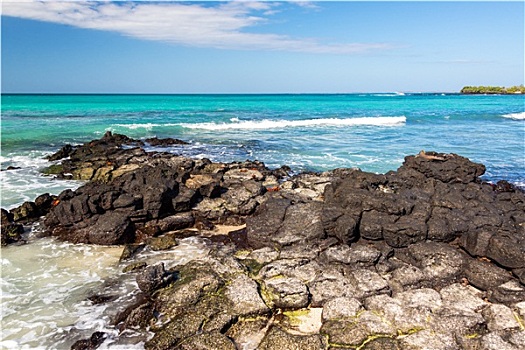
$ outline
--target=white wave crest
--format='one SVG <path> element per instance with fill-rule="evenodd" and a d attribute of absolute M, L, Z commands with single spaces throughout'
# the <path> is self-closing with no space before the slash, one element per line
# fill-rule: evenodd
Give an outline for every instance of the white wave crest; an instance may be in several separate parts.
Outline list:
<path fill-rule="evenodd" d="M 182 124 L 174 123 L 167 123 L 163 124 L 153 123 L 135 123 L 133 124 L 114 124 L 113 127 L 118 127 L 125 128 L 133 130 L 140 129 L 145 129 L 150 131 L 155 127 L 164 127 L 179 126 Z M 107 128 L 106 131 L 111 129 L 112 128 Z"/>
<path fill-rule="evenodd" d="M 502 115 L 502 117 L 510 119 L 519 120 L 525 120 L 525 112 L 521 112 L 517 113 L 513 113 Z"/>
<path fill-rule="evenodd" d="M 259 121 L 244 121 L 232 123 L 203 123 L 189 124 L 185 123 L 180 125 L 186 128 L 194 129 L 217 130 L 229 130 L 233 129 L 254 130 L 261 130 L 282 128 L 295 127 L 327 127 L 370 126 L 396 126 L 406 123 L 406 116 L 399 116 L 397 117 L 372 117 L 350 118 L 341 119 L 337 118 L 297 120 L 269 120 L 267 119 Z"/>
<path fill-rule="evenodd" d="M 154 127 L 158 127 L 163 126 L 162 124 L 146 123 L 140 124 L 142 123 L 137 123 L 139 124 L 115 124 L 114 126 L 125 128 L 129 129 L 134 130 L 138 129 L 143 128 L 147 130 L 151 130 Z"/>

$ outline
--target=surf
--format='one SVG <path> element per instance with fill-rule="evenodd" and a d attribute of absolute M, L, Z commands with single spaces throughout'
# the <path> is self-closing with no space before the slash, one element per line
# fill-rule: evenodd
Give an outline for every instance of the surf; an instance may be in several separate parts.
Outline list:
<path fill-rule="evenodd" d="M 511 119 L 516 120 L 525 120 L 525 112 L 520 112 L 516 113 L 511 113 L 502 115 L 503 118 Z"/>
<path fill-rule="evenodd" d="M 180 126 L 191 129 L 218 130 L 261 130 L 272 129 L 295 128 L 301 127 L 306 128 L 329 127 L 341 127 L 364 126 L 398 126 L 406 123 L 406 116 L 398 116 L 396 117 L 370 117 L 348 118 L 330 118 L 316 119 L 294 120 L 276 120 L 266 119 L 258 121 L 234 121 L 230 123 L 218 123 L 212 122 L 189 124 L 191 123 L 181 123 Z"/>

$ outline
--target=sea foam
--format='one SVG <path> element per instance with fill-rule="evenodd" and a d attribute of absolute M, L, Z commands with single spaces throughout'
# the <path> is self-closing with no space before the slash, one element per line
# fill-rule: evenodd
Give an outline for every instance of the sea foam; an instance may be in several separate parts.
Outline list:
<path fill-rule="evenodd" d="M 0 163 L 2 163 L 2 167 L 12 166 L 21 168 L 12 170 L 0 172 L 0 180 L 1 204 L 3 208 L 11 209 L 21 204 L 26 201 L 31 201 L 41 194 L 46 193 L 57 195 L 65 189 L 75 189 L 82 185 L 83 181 L 65 180 L 56 180 L 51 176 L 43 176 L 40 171 L 44 168 L 52 164 L 43 158 L 50 152 L 39 152 L 35 151 L 28 154 L 16 155 L 0 156 Z"/>
<path fill-rule="evenodd" d="M 502 115 L 502 117 L 515 120 L 525 120 L 525 112 L 519 112 L 517 113 L 513 113 Z"/>
<path fill-rule="evenodd" d="M 338 127 L 361 126 L 398 126 L 406 123 L 406 116 L 398 116 L 396 117 L 371 117 L 349 118 L 333 118 L 317 119 L 295 120 L 274 120 L 266 119 L 258 121 L 242 121 L 230 123 L 196 123 L 194 124 L 184 123 L 180 125 L 186 128 L 194 129 L 217 130 L 230 130 L 234 129 L 255 130 L 277 129 L 282 128 L 305 127 Z"/>

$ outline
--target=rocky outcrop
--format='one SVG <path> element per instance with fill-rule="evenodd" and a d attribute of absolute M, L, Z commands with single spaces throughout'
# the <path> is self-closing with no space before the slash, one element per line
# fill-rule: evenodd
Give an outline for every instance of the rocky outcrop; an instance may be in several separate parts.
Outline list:
<path fill-rule="evenodd" d="M 458 155 L 424 152 L 408 157 L 398 170 L 381 175 L 363 172 L 357 169 L 338 169 L 320 174 L 308 173 L 290 176 L 287 167 L 271 171 L 258 161 L 224 164 L 156 152 L 147 152 L 125 137 L 108 134 L 101 140 L 60 153 L 70 157 L 60 165 L 68 171 L 90 174 L 91 181 L 75 191 L 65 191 L 57 197 L 39 201 L 2 214 L 2 225 L 11 223 L 16 216 L 27 223 L 43 214 L 48 232 L 73 243 L 126 244 L 122 260 L 126 273 L 136 274 L 138 301 L 114 319 L 117 329 L 141 331 L 145 349 L 525 349 L 525 194 L 504 181 L 494 185 L 481 182 L 484 167 Z M 190 235 L 209 237 L 209 255 L 169 269 L 161 262 L 149 266 L 133 258 L 148 250 L 168 250 L 177 245 L 178 239 Z M 215 225 L 241 225 L 219 235 L 210 236 Z M 96 347 L 102 336 L 96 333 L 91 339 L 82 340 L 77 346 Z"/>
<path fill-rule="evenodd" d="M 179 270 L 180 280 L 151 294 L 155 303 L 150 304 L 149 323 L 159 324 L 159 320 L 170 320 L 154 330 L 155 336 L 145 344 L 147 349 L 183 348 L 197 343 L 205 349 L 213 349 L 213 341 L 220 341 L 226 348 L 265 349 L 494 349 L 499 348 L 518 349 L 525 346 L 523 307 L 525 292 L 518 266 L 523 255 L 506 253 L 507 262 L 489 253 L 497 248 L 489 244 L 475 253 L 465 245 L 465 237 L 475 236 L 514 239 L 513 249 L 523 249 L 521 216 L 525 197 L 523 193 L 502 183 L 497 185 L 484 184 L 479 180 L 483 167 L 457 155 L 430 154 L 433 158 L 409 157 L 399 171 L 378 176 L 351 169 L 341 169 L 311 177 L 323 178 L 328 181 L 309 181 L 309 190 L 296 179 L 280 185 L 278 190 L 267 191 L 255 213 L 247 218 L 244 240 L 223 241 L 206 259 L 186 265 Z M 312 183 L 323 183 L 324 192 L 313 189 Z M 195 312 L 180 311 L 194 308 Z"/>
<path fill-rule="evenodd" d="M 61 178 L 67 178 L 81 180 L 106 181 L 111 179 L 110 173 L 124 165 L 128 165 L 121 169 L 120 172 L 132 170 L 135 166 L 130 164 L 136 163 L 137 157 L 146 156 L 146 152 L 141 148 L 147 144 L 153 146 L 162 146 L 183 145 L 188 143 L 181 140 L 170 138 L 165 139 L 149 138 L 143 141 L 130 138 L 121 134 L 114 134 L 109 131 L 101 138 L 79 146 L 66 145 L 55 153 L 46 158 L 51 161 L 57 161 L 61 160 L 61 164 L 51 166 L 44 170 L 44 174 L 55 175 Z M 135 157 L 134 161 L 130 160 Z"/>
<path fill-rule="evenodd" d="M 525 263 L 525 197 L 522 191 L 500 184 L 495 186 L 479 181 L 479 175 L 483 174 L 484 167 L 458 155 L 432 155 L 438 159 L 419 156 L 409 156 L 399 171 L 381 175 L 366 173 L 359 170 L 337 170 L 329 173 L 333 181 L 326 186 L 323 202 L 290 199 L 288 193 L 272 194 L 255 215 L 247 219 L 247 240 L 255 248 L 270 246 L 281 248 L 300 241 L 307 242 L 332 237 L 342 243 L 347 244 L 363 239 L 374 241 L 383 241 L 393 248 L 404 248 L 419 242 L 431 241 L 438 242 L 455 242 L 473 257 L 485 257 L 508 269 L 514 269 L 519 276 Z"/>
<path fill-rule="evenodd" d="M 0 213 L 1 217 L 1 224 L 0 228 L 1 238 L 1 245 L 5 246 L 9 244 L 17 243 L 23 241 L 22 236 L 24 232 L 24 228 L 22 224 L 15 223 L 13 214 L 10 213 L 6 210 L 2 208 Z"/>
<path fill-rule="evenodd" d="M 73 149 L 60 150 L 59 157 L 66 153 L 70 156 L 60 164 L 62 177 L 71 172 L 75 177 L 92 180 L 75 191 L 65 191 L 56 198 L 44 222 L 50 234 L 75 243 L 110 244 L 121 244 L 145 241 L 150 238 L 171 231 L 185 228 L 205 222 L 238 224 L 243 223 L 246 217 L 254 212 L 268 187 L 277 184 L 283 173 L 282 168 L 272 172 L 259 162 L 250 162 L 224 164 L 211 162 L 205 159 L 197 161 L 168 153 L 146 152 L 141 148 L 128 148 L 143 142 L 107 132 L 103 138 Z M 156 140 L 155 144 L 181 144 L 175 139 Z M 151 145 L 154 139 L 146 139 Z M 19 210 L 31 203 L 25 203 Z"/>
<path fill-rule="evenodd" d="M 137 280 L 150 276 L 153 288 L 142 289 L 149 295 L 145 302 L 136 307 L 121 323 L 121 327 L 151 326 L 154 336 L 146 341 L 145 349 L 184 349 L 199 345 L 203 349 L 340 349 L 445 349 L 500 348 L 519 349 L 525 345 L 522 312 L 525 295 L 513 301 L 500 301 L 490 291 L 475 287 L 464 277 L 467 267 L 476 260 L 446 243 L 430 242 L 419 243 L 403 249 L 388 249 L 377 242 L 360 242 L 345 246 L 331 239 L 316 246 L 294 243 L 281 250 L 269 247 L 245 250 L 236 249 L 230 244 L 216 244 L 208 256 L 178 267 L 176 272 L 153 274 L 146 270 L 137 273 Z M 177 280 L 166 286 L 154 283 L 160 275 L 165 275 L 176 273 Z M 508 275 L 495 289 L 517 282 Z M 162 267 L 154 266 L 150 270 L 164 271 Z M 514 284 L 515 291 L 525 289 Z"/>

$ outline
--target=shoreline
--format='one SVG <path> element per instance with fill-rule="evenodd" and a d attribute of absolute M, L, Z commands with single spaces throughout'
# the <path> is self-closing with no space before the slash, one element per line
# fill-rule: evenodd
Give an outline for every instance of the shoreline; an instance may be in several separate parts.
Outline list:
<path fill-rule="evenodd" d="M 118 330 L 135 329 L 144 331 L 142 340 L 146 349 L 236 349 L 284 349 L 293 345 L 300 349 L 371 348 L 480 348 L 525 346 L 525 194 L 504 180 L 492 185 L 480 181 L 485 167 L 455 154 L 425 152 L 407 157 L 399 170 L 377 175 L 354 169 L 337 169 L 321 173 L 306 173 L 290 176 L 288 167 L 270 170 L 260 162 L 217 163 L 158 152 L 145 152 L 139 140 L 111 133 L 78 147 L 64 147 L 51 158 L 63 162 L 49 172 L 61 177 L 87 180 L 87 184 L 56 196 L 42 196 L 33 202 L 27 202 L 10 212 L 2 210 L 2 245 L 5 231 L 15 236 L 20 224 L 41 221 L 47 234 L 78 243 L 124 245 L 124 258 L 134 262 L 141 249 L 171 250 L 183 236 L 205 236 L 210 240 L 210 251 L 205 257 L 174 268 L 160 263 L 140 264 L 129 274 L 134 274 L 139 288 L 137 303 L 116 317 L 115 326 Z M 97 348 L 108 336 L 95 332 L 92 338 L 76 342 L 74 349 Z M 316 326 L 303 328 L 311 315 Z M 172 144 L 181 140 L 163 139 L 158 142 Z M 206 234 L 222 228 L 216 235 Z"/>

